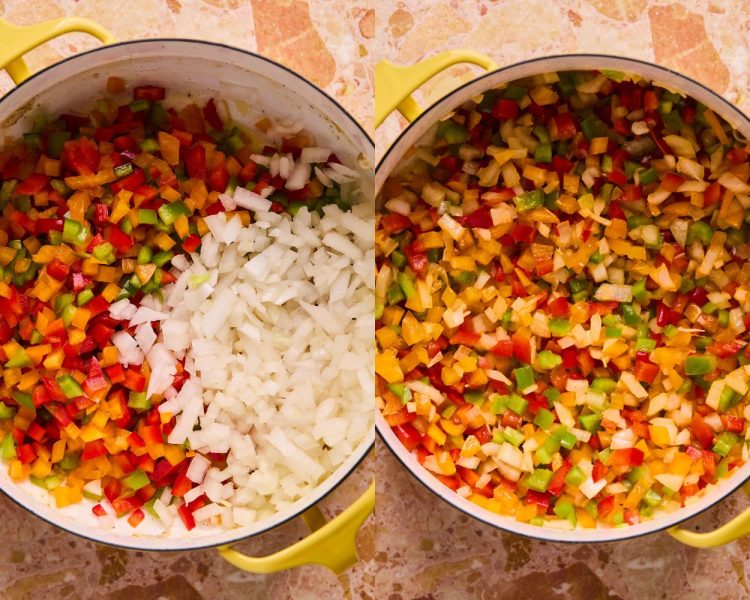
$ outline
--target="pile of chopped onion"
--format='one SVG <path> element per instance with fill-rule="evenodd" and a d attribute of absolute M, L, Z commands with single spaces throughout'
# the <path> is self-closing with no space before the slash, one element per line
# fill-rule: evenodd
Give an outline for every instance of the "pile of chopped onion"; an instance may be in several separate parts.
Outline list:
<path fill-rule="evenodd" d="M 244 228 L 237 214 L 228 220 L 224 212 L 205 218 L 210 232 L 203 237 L 199 253 L 173 259 L 175 283 L 166 288 L 163 305 L 150 298 L 137 307 L 124 300 L 112 306 L 111 314 L 136 325 L 134 337 L 124 333 L 114 341 L 122 357 L 137 364 L 145 358 L 152 372 L 147 395 L 163 394 L 160 412 L 176 415 L 176 425 L 167 440 L 173 444 L 187 443 L 196 453 L 186 474 L 196 485 L 185 497 L 186 502 L 205 494 L 211 502 L 193 514 L 197 520 L 229 527 L 247 525 L 273 514 L 308 494 L 352 454 L 374 425 L 374 382 L 372 333 L 374 325 L 374 216 L 372 207 L 363 202 L 345 213 L 335 205 L 325 206 L 322 218 L 302 207 L 295 216 L 267 212 L 271 202 L 240 187 L 229 201 L 255 210 L 253 223 Z M 178 361 L 183 361 L 190 378 L 178 392 L 171 385 Z M 174 519 L 177 508 L 158 501 L 155 510 L 166 525 Z M 228 453 L 226 469 L 212 467 L 206 453 Z M 149 321 L 160 321 L 161 331 L 157 339 Z"/>

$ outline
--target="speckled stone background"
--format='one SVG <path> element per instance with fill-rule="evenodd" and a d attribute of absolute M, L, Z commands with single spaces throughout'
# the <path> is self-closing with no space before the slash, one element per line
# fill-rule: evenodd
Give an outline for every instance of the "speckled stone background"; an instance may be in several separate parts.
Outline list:
<path fill-rule="evenodd" d="M 43 524 L 6 499 L 0 499 L 0 596 L 10 600 L 43 598 L 184 599 L 263 598 L 284 599 L 355 598 L 399 600 L 473 598 L 574 600 L 635 599 L 736 599 L 749 597 L 750 538 L 711 552 L 688 549 L 660 534 L 624 543 L 594 546 L 555 545 L 504 534 L 468 519 L 434 497 L 404 471 L 381 444 L 376 453 L 323 504 L 327 514 L 334 514 L 363 492 L 374 471 L 378 478 L 378 510 L 361 532 L 358 545 L 363 561 L 339 579 L 322 569 L 310 567 L 270 576 L 250 575 L 234 569 L 210 551 L 156 555 L 99 547 Z M 706 83 L 748 111 L 750 1 L 560 0 L 132 0 L 122 3 L 99 0 L 0 0 L 0 16 L 20 25 L 69 14 L 96 18 L 120 39 L 165 36 L 206 38 L 261 52 L 284 63 L 321 85 L 372 131 L 372 66 L 381 57 L 408 64 L 441 50 L 465 46 L 491 55 L 500 65 L 535 56 L 578 51 L 612 53 L 656 61 L 682 71 Z M 36 69 L 97 44 L 85 36 L 71 34 L 29 54 L 29 64 Z M 276 550 L 304 535 L 303 525 L 293 522 L 239 547 L 258 555 Z M 417 96 L 426 105 L 473 75 L 473 68 L 458 65 L 426 84 Z M 695 525 L 707 529 L 723 523 L 749 504 L 738 494 L 697 520 Z M 394 115 L 376 133 L 379 155 L 407 123 Z M 11 88 L 10 79 L 0 74 L 0 94 Z"/>
<path fill-rule="evenodd" d="M 43 523 L 0 495 L 0 596 L 3 600 L 81 598 L 137 600 L 163 598 L 168 600 L 293 598 L 302 600 L 374 597 L 371 572 L 367 565 L 374 555 L 374 525 L 366 523 L 359 536 L 359 552 L 364 561 L 339 579 L 322 567 L 306 567 L 272 575 L 251 575 L 232 567 L 211 550 L 157 555 L 109 548 L 82 540 Z M 373 105 L 371 71 L 368 60 L 374 41 L 374 10 L 363 0 L 129 0 L 120 3 L 107 0 L 0 0 L 0 17 L 20 26 L 67 15 L 85 16 L 96 20 L 120 40 L 149 37 L 187 37 L 218 41 L 265 54 L 300 72 L 335 97 L 366 126 L 371 126 Z M 76 52 L 96 47 L 99 43 L 86 35 L 74 34 L 57 39 L 26 56 L 31 69 L 37 70 Z M 299 540 L 306 532 L 302 522 L 292 522 L 260 537 L 238 544 L 237 548 L 251 555 L 266 555 Z M 337 514 L 361 494 L 372 479 L 372 459 L 367 461 L 321 505 L 328 516 Z M 12 87 L 10 78 L 0 74 L 0 96 Z"/>
<path fill-rule="evenodd" d="M 479 524 L 444 504 L 406 473 L 381 443 L 377 449 L 376 475 L 380 488 L 376 516 L 376 597 L 392 600 L 474 598 L 508 600 L 641 600 L 672 599 L 689 600 L 750 598 L 750 538 L 720 549 L 701 551 L 684 547 L 662 533 L 631 541 L 604 545 L 567 545 L 532 541 Z M 599 52 L 651 60 L 689 74 L 749 111 L 748 80 L 750 65 L 747 42 L 750 31 L 750 3 L 741 1 L 585 0 L 471 0 L 455 1 L 383 0 L 377 3 L 377 56 L 408 65 L 438 51 L 463 47 L 485 52 L 501 65 L 540 56 L 573 52 Z M 416 96 L 426 106 L 478 72 L 473 67 L 458 66 L 428 82 Z M 749 503 L 740 493 L 694 521 L 705 531 L 729 520 Z M 377 131 L 376 142 L 379 156 L 407 123 L 402 117 L 394 115 Z"/>

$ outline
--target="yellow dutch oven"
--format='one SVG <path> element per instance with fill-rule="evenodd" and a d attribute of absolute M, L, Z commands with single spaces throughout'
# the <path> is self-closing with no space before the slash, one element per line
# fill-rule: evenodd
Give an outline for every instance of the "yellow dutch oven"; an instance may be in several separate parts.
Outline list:
<path fill-rule="evenodd" d="M 156 82 L 178 97 L 189 94 L 202 100 L 218 93 L 232 106 L 234 101 L 247 101 L 261 113 L 276 117 L 306 115 L 306 127 L 324 145 L 335 148 L 338 155 L 348 163 L 358 165 L 364 182 L 372 184 L 373 142 L 353 117 L 320 89 L 287 68 L 261 56 L 224 45 L 193 40 L 163 39 L 114 43 L 113 37 L 97 24 L 81 18 L 66 18 L 27 27 L 17 27 L 0 20 L 0 68 L 5 68 L 18 86 L 0 99 L 0 131 L 3 137 L 18 137 L 28 128 L 38 112 L 54 114 L 88 107 L 102 93 L 108 76 L 122 76 L 131 87 Z M 375 495 L 374 482 L 358 500 L 329 522 L 316 504 L 339 485 L 361 462 L 374 444 L 374 430 L 337 469 L 310 494 L 272 517 L 246 527 L 225 530 L 215 527 L 200 526 L 190 532 L 162 533 L 144 521 L 137 530 L 118 522 L 113 529 L 103 529 L 91 512 L 91 501 L 57 510 L 46 492 L 28 482 L 13 482 L 5 469 L 0 469 L 0 489 L 15 502 L 55 526 L 100 543 L 147 551 L 172 551 L 216 547 L 224 558 L 239 568 L 258 573 L 268 573 L 305 564 L 320 564 L 339 574 L 357 561 L 356 537 L 360 527 L 374 509 Z M 86 32 L 109 45 L 71 57 L 32 76 L 22 56 L 46 41 L 69 32 Z M 312 532 L 306 538 L 272 555 L 258 558 L 248 557 L 231 548 L 230 544 L 262 533 L 300 515 Z"/>
<path fill-rule="evenodd" d="M 376 194 L 410 148 L 425 142 L 429 132 L 440 119 L 466 101 L 488 90 L 521 78 L 555 71 L 607 69 L 631 73 L 691 96 L 721 115 L 746 137 L 750 139 L 750 119 L 721 96 L 694 80 L 658 65 L 638 60 L 604 55 L 586 54 L 544 57 L 500 68 L 492 59 L 472 51 L 447 51 L 410 66 L 399 66 L 385 60 L 376 65 L 375 77 L 376 95 L 375 101 L 376 126 L 380 125 L 392 112 L 397 111 L 410 123 L 379 161 L 376 170 Z M 402 445 L 382 416 L 377 414 L 376 425 L 379 435 L 403 465 L 432 492 L 459 510 L 476 519 L 499 529 L 533 538 L 557 542 L 608 542 L 627 539 L 665 530 L 678 541 L 699 548 L 708 548 L 725 544 L 750 533 L 750 508 L 723 526 L 709 533 L 698 533 L 680 528 L 678 524 L 708 509 L 741 487 L 750 496 L 750 463 L 744 465 L 733 475 L 696 501 L 676 511 L 639 524 L 616 528 L 578 529 L 570 531 L 541 527 L 519 522 L 511 517 L 492 513 L 460 496 L 444 485 L 417 461 L 416 457 Z M 458 63 L 468 63 L 480 66 L 487 72 L 462 85 L 440 99 L 427 109 L 422 109 L 411 95 L 424 83 L 447 68 Z M 376 196 L 376 204 L 380 206 L 380 198 Z"/>

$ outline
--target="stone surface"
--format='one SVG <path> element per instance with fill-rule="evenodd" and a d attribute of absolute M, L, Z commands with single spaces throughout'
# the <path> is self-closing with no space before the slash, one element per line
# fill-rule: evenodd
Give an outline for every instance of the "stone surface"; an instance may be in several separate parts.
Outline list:
<path fill-rule="evenodd" d="M 151 554 L 108 548 L 75 537 L 42 523 L 2 496 L 0 504 L 0 598 L 11 600 L 46 598 L 148 599 L 157 597 L 178 600 L 239 598 L 310 599 L 450 599 L 454 598 L 578 600 L 630 599 L 731 600 L 750 597 L 746 570 L 750 565 L 750 539 L 707 552 L 685 548 L 662 534 L 616 544 L 579 546 L 533 541 L 507 534 L 469 519 L 434 496 L 406 472 L 381 443 L 375 455 L 323 503 L 327 515 L 338 513 L 363 491 L 375 471 L 379 482 L 378 510 L 358 537 L 361 562 L 340 579 L 320 568 L 308 567 L 269 576 L 247 574 L 235 569 L 210 550 L 185 553 Z M 408 64 L 442 50 L 465 47 L 485 52 L 502 65 L 532 57 L 569 52 L 601 52 L 656 61 L 686 73 L 713 87 L 746 111 L 750 110 L 747 39 L 750 29 L 747 0 L 685 0 L 681 3 L 656 0 L 269 0 L 134 0 L 114 5 L 103 0 L 0 0 L 0 17 L 23 25 L 68 14 L 96 18 L 119 39 L 171 36 L 211 39 L 264 53 L 296 69 L 326 89 L 372 132 L 372 66 L 381 58 Z M 32 52 L 27 60 L 34 70 L 98 44 L 86 35 L 68 35 Z M 302 523 L 293 522 L 238 546 L 245 552 L 260 555 L 283 547 L 305 535 Z M 476 73 L 474 67 L 456 66 L 425 85 L 417 97 L 426 105 Z M 742 494 L 737 494 L 695 521 L 705 530 L 725 522 L 749 504 Z M 376 133 L 380 154 L 407 123 L 394 115 Z M 0 94 L 11 88 L 9 77 L 1 74 Z"/>

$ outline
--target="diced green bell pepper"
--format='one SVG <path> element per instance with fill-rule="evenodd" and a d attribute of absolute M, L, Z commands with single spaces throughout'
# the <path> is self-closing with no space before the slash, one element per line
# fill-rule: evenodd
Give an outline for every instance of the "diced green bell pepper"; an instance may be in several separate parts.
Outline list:
<path fill-rule="evenodd" d="M 542 408 L 537 413 L 534 420 L 534 424 L 543 429 L 548 430 L 552 425 L 554 423 L 555 417 L 553 413 L 546 409 Z"/>
<path fill-rule="evenodd" d="M 531 367 L 527 365 L 513 370 L 514 378 L 515 378 L 518 389 L 522 391 L 534 385 L 535 385 L 535 379 L 533 371 Z"/>
<path fill-rule="evenodd" d="M 61 390 L 68 399 L 71 399 L 79 397 L 83 395 L 83 390 L 77 381 L 70 375 L 67 374 L 57 378 L 57 382 Z"/>
<path fill-rule="evenodd" d="M 539 189 L 535 189 L 516 196 L 514 199 L 516 206 L 519 211 L 525 211 L 542 207 L 545 199 L 543 190 Z"/>
<path fill-rule="evenodd" d="M 716 369 L 716 362 L 714 356 L 705 355 L 703 356 L 689 356 L 685 359 L 684 366 L 685 374 L 689 376 L 698 375 L 703 375 L 711 373 Z"/>
<path fill-rule="evenodd" d="M 529 475 L 524 479 L 523 483 L 528 488 L 540 492 L 546 492 L 554 473 L 550 470 L 537 468 Z"/>
<path fill-rule="evenodd" d="M 140 469 L 137 469 L 122 480 L 131 489 L 136 491 L 150 484 L 150 481 L 147 474 Z"/>

